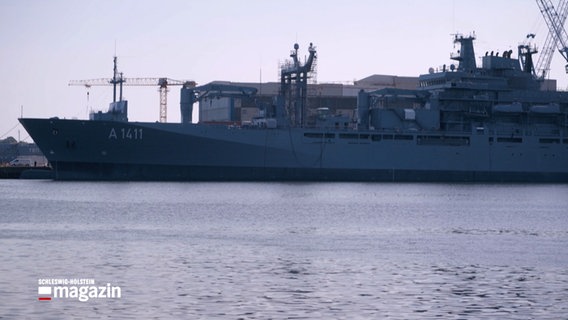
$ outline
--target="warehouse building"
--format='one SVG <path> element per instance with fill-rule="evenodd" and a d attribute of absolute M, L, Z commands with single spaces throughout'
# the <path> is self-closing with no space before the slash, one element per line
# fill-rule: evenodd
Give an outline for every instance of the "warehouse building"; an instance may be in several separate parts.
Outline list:
<path fill-rule="evenodd" d="M 373 75 L 350 83 L 324 83 L 308 85 L 307 106 L 307 124 L 309 125 L 315 121 L 315 117 L 323 111 L 331 115 L 339 115 L 346 116 L 354 122 L 357 102 L 357 94 L 360 90 L 371 91 L 385 88 L 414 89 L 418 88 L 418 77 L 404 77 L 388 75 Z M 227 122 L 243 124 L 250 122 L 254 118 L 262 115 L 262 109 L 268 108 L 274 104 L 274 98 L 278 95 L 280 88 L 280 83 L 276 82 L 260 83 L 241 83 L 217 81 L 213 84 L 223 84 L 237 86 L 252 87 L 257 89 L 257 93 L 254 97 L 221 96 L 217 97 L 213 96 L 204 99 L 199 102 L 199 122 Z"/>

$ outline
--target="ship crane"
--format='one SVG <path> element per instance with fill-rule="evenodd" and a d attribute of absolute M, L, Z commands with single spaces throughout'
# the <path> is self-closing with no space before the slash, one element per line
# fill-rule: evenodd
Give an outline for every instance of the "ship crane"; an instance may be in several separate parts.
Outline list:
<path fill-rule="evenodd" d="M 161 77 L 124 78 L 122 73 L 117 72 L 117 58 L 114 56 L 114 73 L 113 78 L 103 78 L 84 80 L 72 80 L 69 82 L 69 86 L 83 86 L 87 88 L 94 86 L 113 86 L 113 102 L 117 101 L 116 97 L 117 93 L 116 86 L 118 84 L 120 88 L 119 96 L 119 100 L 122 100 L 122 86 L 158 86 L 160 101 L 160 108 L 159 121 L 163 123 L 167 122 L 167 95 L 169 86 L 176 86 L 195 87 L 196 83 L 194 81 L 184 80 L 177 80 Z"/>
<path fill-rule="evenodd" d="M 537 3 L 549 30 L 549 35 L 545 44 L 543 53 L 538 62 L 537 68 L 542 74 L 543 77 L 549 68 L 552 57 L 553 47 L 554 49 L 555 45 L 567 63 L 568 61 L 568 35 L 564 27 L 564 22 L 565 22 L 568 9 L 567 6 L 566 1 L 560 0 L 558 6 L 560 10 L 560 15 L 553 5 L 551 0 L 537 0 Z M 568 63 L 565 67 L 567 74 L 568 72 Z"/>

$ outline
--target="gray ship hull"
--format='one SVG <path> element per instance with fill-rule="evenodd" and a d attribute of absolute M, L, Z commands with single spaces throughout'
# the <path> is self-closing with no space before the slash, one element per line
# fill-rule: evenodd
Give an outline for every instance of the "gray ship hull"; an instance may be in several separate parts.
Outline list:
<path fill-rule="evenodd" d="M 333 115 L 328 107 L 310 109 L 308 97 L 308 81 L 317 57 L 315 47 L 310 43 L 308 59 L 303 64 L 298 58 L 299 45 L 295 44 L 289 61 L 281 67 L 279 92 L 269 103 L 254 99 L 256 88 L 215 83 L 197 87 L 194 82 L 186 82 L 180 92 L 181 123 L 152 123 L 128 122 L 128 101 L 116 98 L 117 86 L 126 81 L 118 71 L 115 57 L 114 76 L 108 83 L 113 84 L 113 100 L 107 112 L 92 113 L 89 120 L 19 119 L 53 166 L 55 179 L 66 180 L 271 181 L 430 181 L 473 182 L 568 182 L 568 93 L 543 88 L 544 79 L 534 73 L 533 56 L 537 51 L 529 45 L 519 46 L 517 60 L 512 57 L 512 49 L 500 55 L 487 52 L 478 68 L 473 45 L 474 36 L 454 35 L 454 44 L 460 44 L 458 52 L 450 57 L 459 63 L 419 76 L 417 89 L 384 88 L 372 91 L 359 90 L 357 94 L 356 114 L 351 118 L 337 112 Z M 192 108 L 195 103 L 206 103 L 222 98 L 237 99 L 242 108 L 244 102 L 251 100 L 260 115 L 247 122 L 231 118 L 237 125 L 192 124 Z M 237 102 L 226 100 L 223 108 L 230 110 Z"/>
<path fill-rule="evenodd" d="M 564 139 L 549 139 L 536 136 L 500 136 L 487 131 L 464 134 L 409 132 L 404 133 L 371 131 L 367 132 L 297 128 L 245 128 L 220 125 L 148 123 L 108 121 L 59 120 L 61 119 L 19 119 L 53 166 L 55 180 L 190 181 L 431 181 L 475 182 L 568 182 L 568 141 Z"/>

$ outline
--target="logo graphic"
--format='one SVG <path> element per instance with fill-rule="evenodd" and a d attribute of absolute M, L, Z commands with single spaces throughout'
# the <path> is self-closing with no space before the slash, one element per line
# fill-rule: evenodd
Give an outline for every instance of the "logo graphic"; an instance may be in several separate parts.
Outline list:
<path fill-rule="evenodd" d="M 43 301 L 49 301 L 51 300 L 52 288 L 50 287 L 41 286 L 39 287 L 38 288 L 38 295 L 40 296 L 38 299 L 38 300 Z"/>
<path fill-rule="evenodd" d="M 112 286 L 110 282 L 103 285 L 97 286 L 94 279 L 38 279 L 38 301 L 51 301 L 55 299 L 70 299 L 77 300 L 81 302 L 85 302 L 91 299 L 121 299 L 121 286 Z"/>

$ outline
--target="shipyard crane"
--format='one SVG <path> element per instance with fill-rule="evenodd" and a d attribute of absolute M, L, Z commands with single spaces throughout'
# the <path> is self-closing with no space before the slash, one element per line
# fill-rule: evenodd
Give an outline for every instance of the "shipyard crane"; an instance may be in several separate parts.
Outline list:
<path fill-rule="evenodd" d="M 564 27 L 564 22 L 566 19 L 566 1 L 559 1 L 560 14 L 558 13 L 551 0 L 537 0 L 537 3 L 549 30 L 550 36 L 551 37 L 549 45 L 551 47 L 555 45 L 565 60 L 567 63 L 568 61 L 568 35 Z M 552 49 L 548 55 L 548 57 L 544 54 L 542 65 L 538 65 L 544 73 L 549 66 L 552 54 Z M 567 74 L 568 72 L 568 64 L 565 67 Z M 547 50 L 546 43 L 545 45 L 545 50 Z"/>
<path fill-rule="evenodd" d="M 556 48 L 559 40 L 557 34 L 551 29 L 550 29 L 540 53 L 535 69 L 535 75 L 543 79 L 547 76 L 549 71 L 553 55 Z M 558 11 L 555 13 L 558 14 L 558 22 L 560 26 L 563 26 L 565 22 L 568 15 L 568 0 L 559 0 L 557 5 Z M 545 8 L 550 8 L 545 4 L 539 4 L 544 8 L 548 11 L 552 10 Z M 534 37 L 534 34 L 531 34 L 526 37 Z"/>
<path fill-rule="evenodd" d="M 119 73 L 117 69 L 117 58 L 114 56 L 114 73 L 113 78 L 103 78 L 84 80 L 72 80 L 69 82 L 69 86 L 83 86 L 87 88 L 94 86 L 113 86 L 113 102 L 116 102 L 116 84 L 120 86 L 119 100 L 122 100 L 122 86 L 158 86 L 160 102 L 159 111 L 160 109 L 159 121 L 163 123 L 167 122 L 167 95 L 169 86 L 176 86 L 195 87 L 196 85 L 195 81 L 183 80 L 177 80 L 161 77 L 124 78 L 122 73 Z"/>

